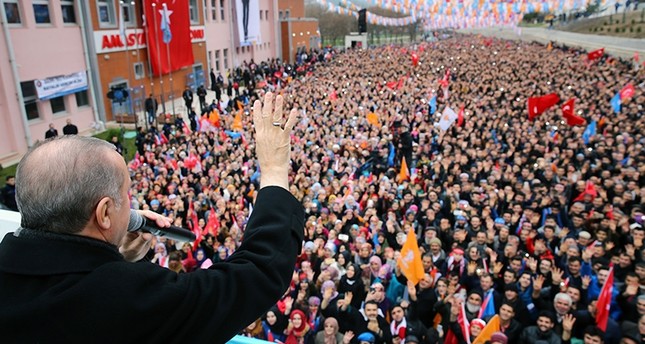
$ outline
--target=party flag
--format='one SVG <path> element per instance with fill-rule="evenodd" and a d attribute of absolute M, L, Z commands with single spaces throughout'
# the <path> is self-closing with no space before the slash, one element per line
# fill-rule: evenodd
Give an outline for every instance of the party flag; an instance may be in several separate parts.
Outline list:
<path fill-rule="evenodd" d="M 407 238 L 401 250 L 401 256 L 398 261 L 398 265 L 405 277 L 410 281 L 416 285 L 424 276 L 424 271 L 421 257 L 417 242 L 417 239 L 414 230 L 408 230 Z"/>

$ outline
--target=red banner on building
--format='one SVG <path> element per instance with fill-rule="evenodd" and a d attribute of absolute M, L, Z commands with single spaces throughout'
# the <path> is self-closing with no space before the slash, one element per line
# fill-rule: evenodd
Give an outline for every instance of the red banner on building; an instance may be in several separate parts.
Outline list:
<path fill-rule="evenodd" d="M 165 74 L 193 64 L 194 60 L 191 41 L 190 19 L 188 3 L 184 1 L 160 0 L 144 0 L 145 9 L 144 14 L 147 32 L 148 52 L 154 75 Z"/>

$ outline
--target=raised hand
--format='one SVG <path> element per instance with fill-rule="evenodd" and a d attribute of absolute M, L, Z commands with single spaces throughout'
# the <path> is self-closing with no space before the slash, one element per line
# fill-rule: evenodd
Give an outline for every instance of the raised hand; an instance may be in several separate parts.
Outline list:
<path fill-rule="evenodd" d="M 532 278 L 534 291 L 535 290 L 541 290 L 543 286 L 543 284 L 545 280 L 544 276 L 540 275 L 535 276 L 537 277 Z"/>
<path fill-rule="evenodd" d="M 572 314 L 567 314 L 563 317 L 562 322 L 563 330 L 570 333 L 572 330 L 575 323 L 576 319 Z"/>
<path fill-rule="evenodd" d="M 283 97 L 279 94 L 274 100 L 274 96 L 270 91 L 265 95 L 264 104 L 258 100 L 254 103 L 253 112 L 253 119 L 255 130 L 256 147 L 255 152 L 262 171 L 261 180 L 261 187 L 273 185 L 282 187 L 288 190 L 288 178 L 290 153 L 291 151 L 290 136 L 293 126 L 295 125 L 298 113 L 297 109 L 292 109 L 283 130 Z"/>
<path fill-rule="evenodd" d="M 560 269 L 556 267 L 552 267 L 551 271 L 552 283 L 555 285 L 557 285 L 561 283 L 562 281 L 562 277 L 564 272 Z"/>

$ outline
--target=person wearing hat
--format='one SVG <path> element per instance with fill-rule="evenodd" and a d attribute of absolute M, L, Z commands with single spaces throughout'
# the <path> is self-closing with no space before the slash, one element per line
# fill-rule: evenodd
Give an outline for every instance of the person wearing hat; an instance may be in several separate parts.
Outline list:
<path fill-rule="evenodd" d="M 372 333 L 368 332 L 364 332 L 359 335 L 358 334 L 357 340 L 359 344 L 374 344 L 376 339 L 375 340 L 375 336 Z"/>
<path fill-rule="evenodd" d="M 555 315 L 549 311 L 541 311 L 538 316 L 536 325 L 525 328 L 521 334 L 519 343 L 526 344 L 535 344 L 539 343 L 554 344 L 561 344 L 561 338 L 557 335 L 553 329 L 555 325 Z"/>
<path fill-rule="evenodd" d="M 506 344 L 508 343 L 508 339 L 506 335 L 503 333 L 498 331 L 493 333 L 490 340 L 490 344 Z"/>
<path fill-rule="evenodd" d="M 504 295 L 502 301 L 502 305 L 508 304 L 510 309 L 513 311 L 513 317 L 511 317 L 524 326 L 529 326 L 531 323 L 531 314 L 524 302 L 519 296 L 519 288 L 518 283 L 510 283 L 505 285 L 504 290 Z M 501 306 L 499 310 L 501 313 Z"/>

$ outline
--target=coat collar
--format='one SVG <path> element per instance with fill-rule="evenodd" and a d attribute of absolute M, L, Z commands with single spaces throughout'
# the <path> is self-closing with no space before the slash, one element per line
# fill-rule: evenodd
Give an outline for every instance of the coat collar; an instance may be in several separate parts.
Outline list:
<path fill-rule="evenodd" d="M 24 229 L 19 229 L 17 232 L 6 234 L 0 245 L 0 271 L 24 275 L 41 276 L 57 274 L 78 273 L 89 272 L 106 263 L 124 261 L 116 246 L 94 239 L 82 236 Z"/>

